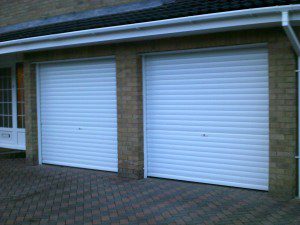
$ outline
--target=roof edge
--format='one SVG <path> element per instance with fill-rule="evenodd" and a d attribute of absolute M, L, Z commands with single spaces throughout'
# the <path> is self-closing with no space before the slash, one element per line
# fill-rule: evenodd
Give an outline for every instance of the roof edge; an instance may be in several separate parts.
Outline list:
<path fill-rule="evenodd" d="M 208 14 L 156 21 L 117 26 L 70 32 L 15 40 L 0 43 L 0 54 L 51 49 L 81 46 L 86 45 L 122 42 L 178 36 L 235 30 L 280 26 L 282 21 L 282 12 L 290 12 L 292 22 L 300 23 L 300 4 L 291 5 L 278 6 L 250 9 Z"/>
<path fill-rule="evenodd" d="M 108 16 L 122 13 L 126 13 L 131 12 L 143 10 L 159 7 L 170 2 L 173 2 L 175 0 L 141 0 L 139 1 L 120 5 L 103 7 L 103 8 L 78 12 L 64 14 L 48 18 L 29 21 L 7 26 L 0 27 L 0 34 L 19 31 L 26 29 L 37 28 L 43 26 L 51 25 L 73 21 L 88 19 L 104 16 Z"/>

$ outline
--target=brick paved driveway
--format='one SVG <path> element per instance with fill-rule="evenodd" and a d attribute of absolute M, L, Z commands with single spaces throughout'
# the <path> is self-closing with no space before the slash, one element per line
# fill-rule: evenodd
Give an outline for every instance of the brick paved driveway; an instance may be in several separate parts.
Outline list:
<path fill-rule="evenodd" d="M 118 178 L 116 174 L 103 172 L 51 166 L 26 167 L 23 159 L 8 160 L 0 160 L 0 224 L 138 224 L 264 224 L 284 224 L 300 224 L 300 201 L 295 200 L 287 202 L 274 200 L 263 192 L 206 185 L 158 179 L 133 180 Z"/>

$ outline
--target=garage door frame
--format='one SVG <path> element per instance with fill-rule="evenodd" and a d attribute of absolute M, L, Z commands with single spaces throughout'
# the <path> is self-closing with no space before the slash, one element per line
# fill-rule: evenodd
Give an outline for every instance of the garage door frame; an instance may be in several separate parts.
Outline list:
<path fill-rule="evenodd" d="M 254 43 L 256 44 L 234 45 L 236 46 L 214 47 L 207 48 L 193 49 L 182 50 L 155 52 L 142 54 L 142 78 L 143 86 L 142 84 L 143 102 L 143 121 L 144 143 L 144 178 L 148 178 L 148 159 L 147 138 L 147 94 L 146 69 L 145 65 L 147 56 L 155 56 L 171 54 L 191 53 L 196 52 L 203 52 L 212 51 L 217 50 L 215 51 L 230 50 L 235 50 L 247 48 L 260 48 L 264 47 L 268 50 L 268 44 L 266 43 Z M 269 113 L 270 111 L 270 101 L 268 107 L 269 109 Z M 268 162 L 270 166 L 270 157 L 268 161 Z M 270 140 L 270 135 L 269 137 L 269 142 Z M 270 113 L 269 116 L 270 118 Z M 270 153 L 270 148 L 269 151 Z M 270 169 L 269 172 L 270 174 Z M 268 180 L 270 179 L 269 177 Z"/>
<path fill-rule="evenodd" d="M 36 65 L 35 71 L 36 75 L 36 93 L 37 117 L 37 121 L 38 149 L 38 164 L 41 165 L 43 164 L 42 155 L 42 147 L 41 120 L 41 96 L 40 98 L 41 92 L 41 86 L 40 81 L 41 83 L 40 72 L 40 66 L 44 64 L 49 64 L 73 62 L 79 61 L 78 62 L 94 60 L 104 60 L 111 59 L 115 61 L 115 56 L 106 56 L 102 57 L 98 57 L 78 58 L 74 59 L 58 60 L 39 62 L 34 62 Z"/>

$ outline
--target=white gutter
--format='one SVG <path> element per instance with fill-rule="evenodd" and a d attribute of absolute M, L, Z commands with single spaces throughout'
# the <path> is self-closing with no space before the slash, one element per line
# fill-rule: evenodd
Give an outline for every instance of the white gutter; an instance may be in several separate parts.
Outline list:
<path fill-rule="evenodd" d="M 296 52 L 297 56 L 300 56 L 300 43 L 296 34 L 290 23 L 290 19 L 289 12 L 287 11 L 283 12 L 282 13 L 282 25 L 292 45 L 295 52 Z"/>
<path fill-rule="evenodd" d="M 199 34 L 253 28 L 280 26 L 282 20 L 281 13 L 286 11 L 291 13 L 290 21 L 300 24 L 300 4 L 293 4 L 295 5 L 269 7 L 225 12 L 185 17 L 141 23 L 102 28 L 91 29 L 36 37 L 22 39 L 4 42 L 0 42 L 0 54 L 39 50 L 87 45 L 106 43 L 112 43 L 139 40 L 144 40 L 164 37 L 179 36 L 194 34 Z"/>
<path fill-rule="evenodd" d="M 298 75 L 298 154 L 299 155 L 295 156 L 298 161 L 298 196 L 300 199 L 300 161 L 299 157 L 300 153 L 300 112 L 299 108 L 300 104 L 300 90 L 299 92 L 300 84 L 300 75 L 299 77 L 300 71 L 300 42 L 295 32 L 290 23 L 290 19 L 289 12 L 285 11 L 287 12 L 282 12 L 282 24 L 284 31 L 285 29 L 286 34 L 290 41 L 294 50 L 298 57 L 298 64 L 296 72 Z"/>

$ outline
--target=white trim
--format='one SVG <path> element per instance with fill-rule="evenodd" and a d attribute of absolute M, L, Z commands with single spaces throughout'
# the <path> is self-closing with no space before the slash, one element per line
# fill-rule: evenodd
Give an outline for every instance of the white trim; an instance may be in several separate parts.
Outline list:
<path fill-rule="evenodd" d="M 165 37 L 178 36 L 235 30 L 264 27 L 280 26 L 282 21 L 281 14 L 284 10 L 292 13 L 290 18 L 292 22 L 300 22 L 300 4 L 293 5 L 277 6 L 232 11 L 184 17 L 148 22 L 117 26 L 84 30 L 50 35 L 41 36 L 9 41 L 0 43 L 0 54 L 29 51 L 35 50 L 50 49 L 104 43 L 112 43 L 137 40 L 142 40 Z"/>
<path fill-rule="evenodd" d="M 41 136 L 42 138 L 41 129 L 41 125 L 40 108 L 40 76 L 39 71 L 40 65 L 38 64 L 36 64 L 36 86 L 37 104 L 37 117 L 38 139 L 38 162 L 41 166 L 42 162 L 42 145 Z"/>
<path fill-rule="evenodd" d="M 170 54 L 174 54 L 179 53 L 177 54 L 184 53 L 203 52 L 218 50 L 231 50 L 245 48 L 252 48 L 267 47 L 268 44 L 266 43 L 256 43 L 252 44 L 243 44 L 231 46 L 222 46 L 202 48 L 194 49 L 189 49 L 164 51 L 153 52 L 145 53 L 140 54 L 143 56 L 153 56 Z"/>
<path fill-rule="evenodd" d="M 12 117 L 13 117 L 12 121 L 13 129 L 17 129 L 18 128 L 18 124 L 17 107 L 18 102 L 17 99 L 17 92 L 16 75 L 16 63 L 12 68 Z"/>
<path fill-rule="evenodd" d="M 69 62 L 83 61 L 96 60 L 113 59 L 115 59 L 115 56 L 114 55 L 111 55 L 107 56 L 91 57 L 79 58 L 75 58 L 59 60 L 42 61 L 32 62 L 33 63 L 41 65 L 44 64 L 60 63 Z"/>
<path fill-rule="evenodd" d="M 12 131 L 13 128 L 4 127 L 0 127 L 0 131 Z M 1 147 L 1 146 L 0 145 L 0 147 Z"/>
<path fill-rule="evenodd" d="M 144 178 L 147 178 L 148 170 L 148 160 L 147 141 L 147 131 L 146 127 L 147 123 L 147 109 L 146 98 L 147 94 L 146 87 L 146 79 L 145 64 L 146 62 L 145 57 L 147 56 L 143 55 L 142 58 L 142 84 L 143 102 L 143 136 L 144 144 L 143 142 L 144 158 Z"/>
<path fill-rule="evenodd" d="M 12 90 L 12 126 L 13 134 L 14 132 L 12 139 L 13 137 L 13 143 L 18 143 L 18 122 L 17 107 L 18 103 L 17 98 L 17 93 L 16 76 L 16 62 L 13 67 L 12 65 L 12 84 L 11 83 L 12 87 L 11 86 Z"/>
<path fill-rule="evenodd" d="M 24 147 L 17 145 L 15 145 L 11 144 L 13 145 L 8 144 L 4 144 L 2 142 L 0 148 L 6 148 L 15 150 L 19 150 L 26 151 L 26 147 Z"/>
<path fill-rule="evenodd" d="M 292 45 L 294 50 L 297 54 L 299 57 L 300 53 L 300 43 L 297 36 L 290 23 L 290 17 L 288 12 L 282 12 L 282 25 Z"/>
<path fill-rule="evenodd" d="M 300 85 L 300 72 L 297 72 L 298 84 L 298 150 L 297 155 L 298 153 L 298 159 L 295 160 L 298 160 L 298 197 L 300 200 L 300 157 L 299 159 L 300 153 L 300 142 L 299 144 L 300 138 L 300 108 L 299 110 L 300 104 L 300 89 L 299 91 Z M 298 69 L 300 69 L 300 56 L 298 56 Z"/>

